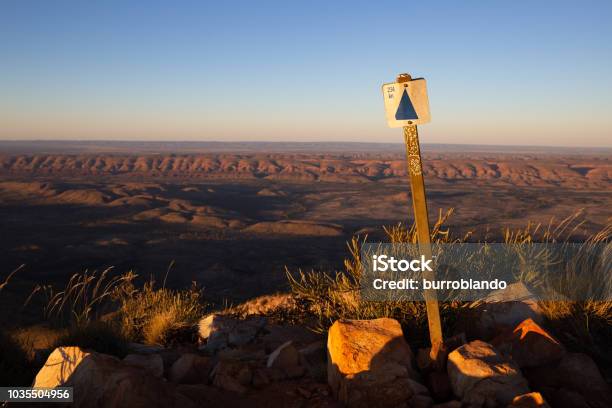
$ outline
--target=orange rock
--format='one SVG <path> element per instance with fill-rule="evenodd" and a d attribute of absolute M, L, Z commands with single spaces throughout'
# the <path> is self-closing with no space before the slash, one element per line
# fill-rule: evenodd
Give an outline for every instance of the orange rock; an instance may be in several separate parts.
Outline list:
<path fill-rule="evenodd" d="M 336 321 L 329 330 L 327 347 L 328 351 L 328 382 L 334 394 L 339 401 L 350 407 L 385 406 L 397 406 L 410 401 L 414 396 L 427 394 L 427 389 L 412 379 L 415 377 L 412 366 L 414 356 L 404 338 L 400 324 L 394 319 L 382 318 L 373 320 L 348 320 Z"/>
<path fill-rule="evenodd" d="M 508 408 L 551 408 L 548 404 L 544 399 L 540 393 L 536 392 L 532 392 L 515 397 L 513 400 L 508 406 Z"/>
<path fill-rule="evenodd" d="M 495 338 L 491 343 L 503 354 L 509 357 L 521 367 L 533 367 L 548 364 L 559 360 L 565 355 L 565 349 L 561 343 L 537 324 L 536 322 L 529 318 L 520 323 L 512 332 L 507 332 Z"/>
<path fill-rule="evenodd" d="M 34 387 L 48 387 L 52 388 L 62 386 L 74 388 L 74 401 L 71 406 L 76 408 L 87 407 L 109 408 L 114 407 L 176 407 L 191 408 L 196 406 L 192 401 L 177 392 L 174 385 L 152 375 L 144 369 L 135 367 L 124 363 L 112 356 L 91 352 L 86 352 L 78 347 L 59 347 L 53 351 L 37 375 L 33 384 Z"/>
<path fill-rule="evenodd" d="M 511 402 L 515 396 L 528 392 L 527 383 L 517 365 L 503 356 L 490 344 L 477 340 L 460 347 L 449 354 L 447 367 L 450 381 L 454 394 L 467 404 L 474 407 L 504 405 Z"/>

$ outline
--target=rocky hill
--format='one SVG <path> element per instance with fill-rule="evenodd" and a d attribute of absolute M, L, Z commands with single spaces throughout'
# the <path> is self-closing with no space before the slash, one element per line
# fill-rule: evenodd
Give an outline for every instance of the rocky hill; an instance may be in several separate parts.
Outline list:
<path fill-rule="evenodd" d="M 378 157 L 311 154 L 244 154 L 140 155 L 81 154 L 75 155 L 39 154 L 33 155 L 0 155 L 0 175 L 73 176 L 114 176 L 163 177 L 194 179 L 262 179 L 292 181 L 315 181 L 359 183 L 377 181 L 387 182 L 406 177 L 406 166 L 402 156 L 392 155 L 385 158 Z M 521 186 L 557 186 L 578 189 L 593 189 L 608 188 L 612 181 L 612 164 L 609 158 L 581 156 L 569 157 L 501 154 L 503 155 L 450 153 L 446 154 L 428 154 L 424 159 L 424 172 L 429 178 L 446 183 L 469 181 Z"/>

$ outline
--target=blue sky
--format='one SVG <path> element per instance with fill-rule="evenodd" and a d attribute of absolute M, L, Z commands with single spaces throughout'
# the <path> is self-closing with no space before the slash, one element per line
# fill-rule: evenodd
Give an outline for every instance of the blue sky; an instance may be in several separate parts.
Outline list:
<path fill-rule="evenodd" d="M 75 139 L 344 141 L 401 142 L 401 130 L 386 127 L 380 86 L 403 71 L 428 79 L 432 123 L 420 127 L 423 142 L 590 146 L 612 146 L 612 2 L 518 1 L 392 1 L 233 1 L 56 1 L 4 0 L 0 2 L 0 139 Z"/>

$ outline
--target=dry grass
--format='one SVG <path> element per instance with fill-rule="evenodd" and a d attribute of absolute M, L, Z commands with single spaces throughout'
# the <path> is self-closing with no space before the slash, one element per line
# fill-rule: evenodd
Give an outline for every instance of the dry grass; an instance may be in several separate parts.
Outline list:
<path fill-rule="evenodd" d="M 120 354 L 121 344 L 128 341 L 165 345 L 175 342 L 189 339 L 195 331 L 195 324 L 202 315 L 204 310 L 201 291 L 194 286 L 188 290 L 176 291 L 163 287 L 157 288 L 153 279 L 141 286 L 135 284 L 137 276 L 132 272 L 110 277 L 111 268 L 99 274 L 86 272 L 73 275 L 62 289 L 57 292 L 51 285 L 38 285 L 27 300 L 41 293 L 46 299 L 44 310 L 45 318 L 62 327 L 68 327 L 68 333 L 61 341 L 79 343 L 85 347 L 89 344 L 101 344 L 103 348 L 118 349 L 111 354 Z"/>
<path fill-rule="evenodd" d="M 140 289 L 136 289 L 132 283 L 119 287 L 114 296 L 119 303 L 118 314 L 118 320 L 125 336 L 136 341 L 140 341 L 150 344 L 167 345 L 173 342 L 191 339 L 195 332 L 195 325 L 204 312 L 204 307 L 201 291 L 194 284 L 191 288 L 181 291 L 174 291 L 163 287 L 155 289 L 155 282 L 151 280 Z"/>
<path fill-rule="evenodd" d="M 308 272 L 298 271 L 296 277 L 287 270 L 287 275 L 293 294 L 305 320 L 314 317 L 316 323 L 313 328 L 319 332 L 324 332 L 336 319 L 371 319 L 381 317 L 392 317 L 397 319 L 410 329 L 411 337 L 418 344 L 425 343 L 427 336 L 427 320 L 424 302 L 409 301 L 389 301 L 383 302 L 365 301 L 360 298 L 360 281 L 362 273 L 361 247 L 367 238 L 354 237 L 347 245 L 350 257 L 344 260 L 345 270 L 331 274 L 314 271 Z M 444 329 L 451 331 L 458 319 L 471 313 L 469 305 L 461 302 L 447 302 L 439 306 Z M 384 228 L 391 243 L 417 243 L 415 225 L 409 228 L 399 225 Z M 444 228 L 444 224 L 452 214 L 452 209 L 445 213 L 440 212 L 437 220 L 432 229 L 431 238 L 433 243 L 449 243 L 454 241 L 449 230 Z M 462 239 L 468 239 L 468 234 Z"/>
<path fill-rule="evenodd" d="M 363 266 L 360 249 L 367 239 L 355 237 L 348 244 L 349 258 L 345 260 L 345 270 L 331 274 L 320 271 L 304 272 L 300 270 L 294 275 L 287 270 L 287 275 L 292 292 L 304 320 L 315 320 L 314 329 L 323 332 L 338 318 L 369 319 L 381 317 L 392 317 L 398 319 L 408 331 L 417 344 L 427 343 L 427 324 L 425 308 L 423 302 L 401 301 L 373 302 L 360 299 L 360 281 Z M 604 229 L 581 243 L 580 249 L 563 268 L 563 279 L 546 279 L 548 288 L 572 295 L 568 298 L 584 299 L 586 294 L 591 294 L 591 300 L 579 301 L 546 301 L 540 302 L 549 325 L 556 334 L 572 347 L 598 355 L 609 354 L 608 338 L 612 338 L 612 303 L 593 300 L 601 299 L 602 289 L 609 294 L 612 286 L 612 277 L 605 265 L 593 265 L 593 257 L 586 256 L 597 245 L 610 242 L 612 235 L 612 219 Z M 517 246 L 520 250 L 529 252 L 531 248 L 540 248 L 530 243 L 567 243 L 582 224 L 583 213 L 579 212 L 559 222 L 552 220 L 546 225 L 529 223 L 521 229 L 503 231 L 503 243 Z M 456 328 L 473 318 L 475 304 L 470 302 L 441 302 L 440 309 L 445 335 L 454 334 Z M 471 233 L 456 239 L 444 225 L 453 213 L 449 211 L 439 215 L 431 233 L 432 243 L 463 243 L 471 239 Z M 407 227 L 399 225 L 384 228 L 390 243 L 417 243 L 415 226 Z M 535 285 L 543 285 L 542 275 L 528 269 L 518 280 Z M 579 279 L 580 275 L 597 269 L 599 274 L 597 279 Z M 528 255 L 535 258 L 548 256 L 540 253 Z M 604 256 L 599 262 L 609 262 L 609 256 Z"/>
<path fill-rule="evenodd" d="M 4 280 L 3 282 L 0 282 L 0 292 L 6 287 L 14 275 L 25 266 L 23 265 L 21 265 L 10 273 L 8 275 Z"/>
<path fill-rule="evenodd" d="M 108 268 L 98 275 L 95 271 L 91 273 L 87 271 L 72 275 L 64 287 L 58 291 L 51 285 L 37 285 L 26 301 L 26 305 L 34 295 L 41 293 L 46 299 L 46 304 L 43 311 L 45 319 L 54 321 L 61 324 L 66 323 L 76 327 L 82 327 L 100 318 L 101 313 L 108 311 L 107 306 L 113 293 L 124 285 L 130 284 L 135 277 L 131 272 L 117 276 L 108 276 L 113 268 Z"/>

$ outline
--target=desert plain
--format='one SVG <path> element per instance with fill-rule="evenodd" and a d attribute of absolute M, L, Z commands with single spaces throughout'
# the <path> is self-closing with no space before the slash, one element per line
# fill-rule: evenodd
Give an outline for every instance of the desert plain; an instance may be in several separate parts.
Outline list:
<path fill-rule="evenodd" d="M 183 287 L 194 281 L 203 286 L 210 301 L 231 303 L 286 289 L 285 269 L 341 270 L 348 240 L 356 234 L 371 241 L 384 240 L 382 226 L 413 222 L 402 144 L 363 144 L 185 143 L 1 142 L 0 149 L 0 237 L 5 274 L 22 265 L 20 282 L 65 282 L 72 273 L 112 269 L 119 274 L 131 269 L 144 278 L 165 279 L 170 286 Z M 581 210 L 584 223 L 574 233 L 576 240 L 600 229 L 612 213 L 612 156 L 609 149 L 582 150 L 483 146 L 424 145 L 424 167 L 431 220 L 451 208 L 455 210 L 447 225 L 456 235 L 471 233 L 474 240 L 497 241 L 505 229 L 523 226 L 529 221 L 546 225 L 552 219 L 560 220 Z M 27 290 L 24 283 L 12 290 Z"/>

